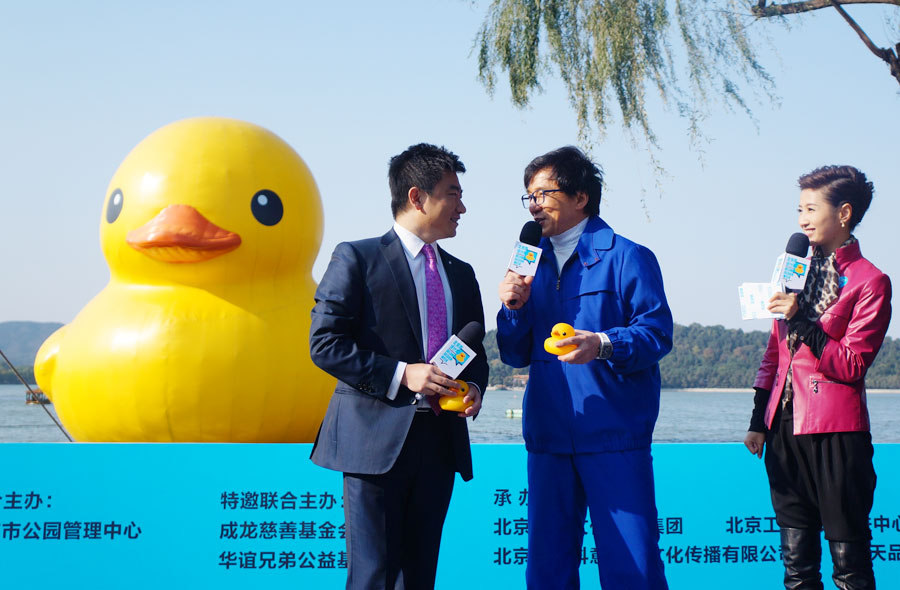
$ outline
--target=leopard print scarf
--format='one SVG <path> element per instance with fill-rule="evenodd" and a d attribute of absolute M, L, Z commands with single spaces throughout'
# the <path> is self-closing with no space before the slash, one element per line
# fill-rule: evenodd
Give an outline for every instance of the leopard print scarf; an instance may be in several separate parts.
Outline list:
<path fill-rule="evenodd" d="M 809 274 L 803 292 L 797 297 L 798 309 L 797 314 L 813 322 L 817 321 L 824 311 L 833 304 L 840 294 L 840 274 L 836 262 L 836 251 L 825 258 L 820 247 L 816 246 L 810 264 Z M 792 380 L 792 367 L 789 367 L 781 403 L 785 405 L 792 400 L 793 395 Z M 788 339 L 788 348 L 792 359 L 799 346 L 799 334 L 794 330 L 789 328 Z M 842 247 L 857 242 L 856 238 L 851 235 L 849 239 L 840 246 Z"/>

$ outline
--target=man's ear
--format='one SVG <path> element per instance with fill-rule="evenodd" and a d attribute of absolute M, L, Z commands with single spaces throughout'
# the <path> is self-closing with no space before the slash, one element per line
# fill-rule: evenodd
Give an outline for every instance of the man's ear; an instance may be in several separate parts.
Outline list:
<path fill-rule="evenodd" d="M 576 204 L 576 208 L 581 210 L 585 209 L 589 201 L 589 196 L 584 191 L 580 191 L 575 194 Z"/>
<path fill-rule="evenodd" d="M 423 211 L 423 204 L 425 192 L 420 190 L 417 186 L 412 186 L 408 192 L 408 203 L 410 207 L 414 210 L 419 211 Z"/>

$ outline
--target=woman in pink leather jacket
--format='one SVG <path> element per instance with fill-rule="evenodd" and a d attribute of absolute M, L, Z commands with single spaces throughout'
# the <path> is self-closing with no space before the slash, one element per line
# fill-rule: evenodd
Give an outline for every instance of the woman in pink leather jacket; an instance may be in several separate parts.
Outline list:
<path fill-rule="evenodd" d="M 802 293 L 778 293 L 769 301 L 768 310 L 784 314 L 785 319 L 775 321 L 754 385 L 756 396 L 750 428 L 744 442 L 750 452 L 761 457 L 764 449 L 773 507 L 780 527 L 786 589 L 822 589 L 820 531 L 824 529 L 834 563 L 833 580 L 839 589 L 875 589 L 870 548 L 871 533 L 868 522 L 876 483 L 864 378 L 883 342 L 891 316 L 891 286 L 889 278 L 863 257 L 852 231 L 861 220 L 872 200 L 873 186 L 861 171 L 849 166 L 825 166 L 800 177 L 799 223 L 814 250 L 807 283 Z"/>

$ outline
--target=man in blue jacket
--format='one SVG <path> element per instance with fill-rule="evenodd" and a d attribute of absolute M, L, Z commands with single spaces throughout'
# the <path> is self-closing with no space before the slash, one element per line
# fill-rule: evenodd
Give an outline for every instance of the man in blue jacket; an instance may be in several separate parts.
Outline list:
<path fill-rule="evenodd" d="M 601 171 L 581 152 L 570 145 L 534 159 L 526 168 L 524 204 L 542 228 L 542 256 L 534 278 L 508 272 L 499 288 L 498 341 L 502 362 L 515 367 L 531 366 L 524 399 L 523 432 L 528 454 L 529 542 L 526 578 L 529 589 L 579 588 L 578 576 L 587 507 L 590 513 L 599 562 L 600 583 L 604 589 L 667 589 L 658 543 L 659 539 L 650 446 L 659 408 L 660 386 L 659 360 L 671 350 L 673 322 L 664 292 L 660 269 L 652 251 L 617 234 L 598 216 L 602 185 Z M 558 357 L 545 351 L 543 345 L 556 322 L 573 325 L 576 334 L 557 343 L 577 348 Z"/>

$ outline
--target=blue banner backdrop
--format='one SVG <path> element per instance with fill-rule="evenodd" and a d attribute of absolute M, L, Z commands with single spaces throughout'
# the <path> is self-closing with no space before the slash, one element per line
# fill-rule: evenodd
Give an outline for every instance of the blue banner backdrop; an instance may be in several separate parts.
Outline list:
<path fill-rule="evenodd" d="M 346 566 L 340 474 L 315 467 L 308 461 L 309 445 L 166 444 L 0 444 L 0 571 L 7 586 L 86 588 L 342 588 Z M 654 445 L 661 553 L 672 590 L 725 587 L 735 590 L 779 586 L 782 574 L 778 537 L 762 463 L 737 444 Z M 443 538 L 437 588 L 482 587 L 524 588 L 527 536 L 526 454 L 523 445 L 474 445 L 475 479 L 468 483 L 457 481 Z M 872 518 L 876 578 L 881 588 L 900 587 L 900 445 L 876 445 L 875 460 L 879 478 Z M 596 548 L 587 522 L 582 561 L 582 588 L 599 588 L 596 561 L 603 548 Z M 826 548 L 822 571 L 831 572 Z"/>

